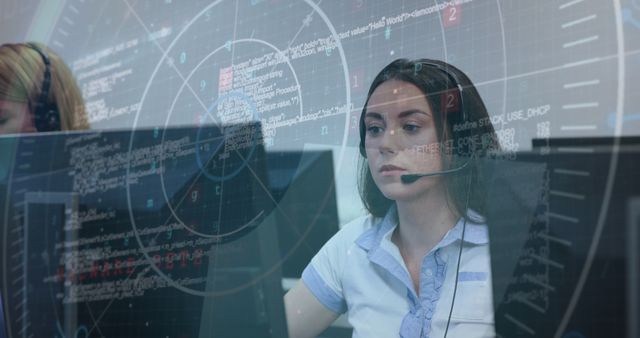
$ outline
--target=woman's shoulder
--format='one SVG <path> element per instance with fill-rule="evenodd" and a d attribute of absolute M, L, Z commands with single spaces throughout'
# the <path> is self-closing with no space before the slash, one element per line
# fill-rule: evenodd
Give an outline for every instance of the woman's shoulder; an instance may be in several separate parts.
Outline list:
<path fill-rule="evenodd" d="M 334 242 L 336 244 L 341 243 L 338 245 L 350 245 L 354 243 L 361 235 L 373 227 L 377 224 L 379 220 L 373 216 L 369 214 L 358 217 L 350 221 L 343 225 L 337 233 L 331 238 L 330 242 Z"/>

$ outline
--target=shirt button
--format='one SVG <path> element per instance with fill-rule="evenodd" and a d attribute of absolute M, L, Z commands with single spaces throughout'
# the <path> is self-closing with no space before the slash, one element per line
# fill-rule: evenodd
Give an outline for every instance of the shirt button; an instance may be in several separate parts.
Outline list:
<path fill-rule="evenodd" d="M 431 269 L 427 269 L 425 272 L 426 276 L 430 277 L 434 274 L 433 273 Z"/>

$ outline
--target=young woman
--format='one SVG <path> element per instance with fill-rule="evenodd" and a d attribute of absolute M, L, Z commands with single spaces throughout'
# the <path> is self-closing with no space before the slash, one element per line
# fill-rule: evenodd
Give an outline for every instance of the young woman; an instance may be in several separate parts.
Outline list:
<path fill-rule="evenodd" d="M 371 85 L 360 119 L 360 152 L 363 157 L 359 185 L 361 197 L 370 215 L 355 220 L 344 226 L 320 251 L 305 270 L 301 281 L 284 296 L 290 337 L 315 337 L 341 314 L 347 312 L 356 337 L 494 337 L 491 274 L 488 243 L 488 230 L 482 219 L 484 184 L 479 166 L 479 159 L 498 146 L 494 130 L 489 122 L 488 113 L 477 91 L 467 76 L 458 69 L 444 62 L 424 59 L 412 61 L 401 59 L 391 63 L 378 74 Z M 413 174 L 427 174 L 424 178 Z"/>
<path fill-rule="evenodd" d="M 59 56 L 43 45 L 34 43 L 19 43 L 0 45 L 0 134 L 9 134 L 45 131 L 88 129 L 89 125 L 81 93 L 71 72 Z"/>

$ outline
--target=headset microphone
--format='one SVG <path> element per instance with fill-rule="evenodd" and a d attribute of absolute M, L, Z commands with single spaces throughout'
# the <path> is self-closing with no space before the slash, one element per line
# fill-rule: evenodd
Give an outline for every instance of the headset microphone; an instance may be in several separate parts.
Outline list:
<path fill-rule="evenodd" d="M 404 184 L 409 184 L 413 183 L 419 179 L 425 177 L 437 176 L 450 174 L 455 173 L 462 170 L 467 167 L 471 159 L 470 157 L 465 163 L 460 166 L 455 168 L 442 171 L 438 171 L 431 173 L 411 174 L 401 175 L 401 182 Z"/>

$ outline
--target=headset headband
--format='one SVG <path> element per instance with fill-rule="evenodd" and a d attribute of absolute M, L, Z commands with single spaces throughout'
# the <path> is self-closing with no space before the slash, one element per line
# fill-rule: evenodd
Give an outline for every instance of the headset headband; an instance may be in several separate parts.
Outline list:
<path fill-rule="evenodd" d="M 51 62 L 46 52 L 33 43 L 26 43 L 25 45 L 38 53 L 42 58 L 45 68 L 39 97 L 37 101 L 34 105 L 33 116 L 34 124 L 38 132 L 58 131 L 61 130 L 61 126 L 59 112 L 53 107 L 48 104 L 48 98 L 51 85 Z"/>

